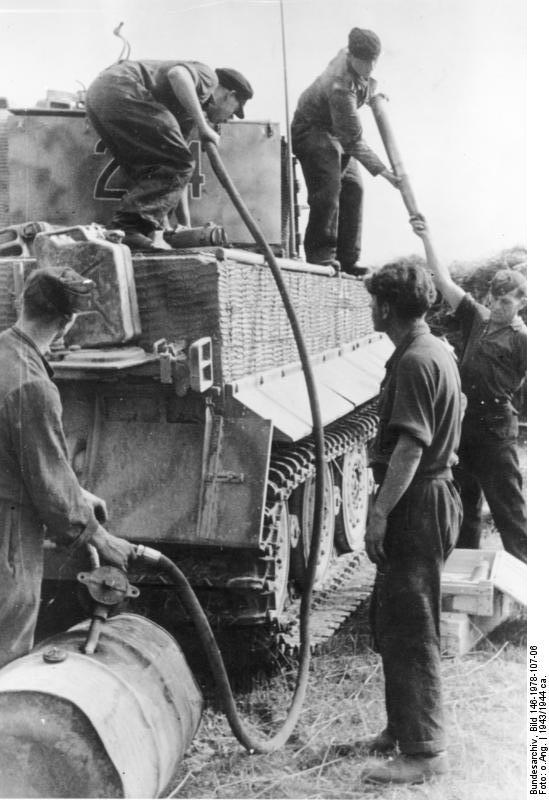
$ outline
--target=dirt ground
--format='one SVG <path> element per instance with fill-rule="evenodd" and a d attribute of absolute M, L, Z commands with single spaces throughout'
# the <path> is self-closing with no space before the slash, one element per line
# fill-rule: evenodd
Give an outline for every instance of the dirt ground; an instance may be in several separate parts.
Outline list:
<path fill-rule="evenodd" d="M 359 741 L 378 732 L 384 725 L 384 689 L 379 657 L 371 650 L 368 632 L 367 607 L 363 604 L 313 659 L 304 711 L 287 745 L 272 755 L 249 756 L 233 738 L 223 714 L 211 707 L 206 710 L 199 732 L 166 793 L 172 798 L 335 798 L 381 798 L 385 800 L 519 800 L 526 795 L 526 723 L 524 699 L 526 688 L 526 611 L 516 605 L 511 618 L 477 644 L 475 648 L 460 658 L 444 658 L 442 667 L 451 771 L 444 779 L 419 786 L 372 787 L 360 781 L 365 759 L 359 749 L 343 758 L 335 753 L 334 744 Z M 266 734 L 276 732 L 290 703 L 296 665 L 286 661 L 272 676 L 252 678 L 253 689 L 238 696 L 239 709 L 246 720 Z M 501 549 L 501 542 L 486 508 L 482 548 Z M 521 463 L 526 478 L 526 440 L 521 443 Z"/>
<path fill-rule="evenodd" d="M 524 697 L 525 685 L 525 618 L 519 614 L 481 642 L 475 649 L 463 657 L 444 659 L 442 668 L 451 772 L 445 779 L 416 787 L 372 787 L 361 783 L 364 758 L 359 749 L 344 758 L 336 754 L 334 745 L 359 741 L 378 732 L 385 723 L 383 683 L 380 662 L 368 644 L 366 611 L 362 607 L 314 660 L 304 711 L 296 729 L 285 747 L 271 755 L 249 756 L 235 741 L 222 714 L 210 708 L 205 712 L 200 730 L 168 791 L 171 796 L 185 798 L 345 798 L 382 798 L 389 800 L 424 798 L 431 800 L 519 800 L 525 781 Z M 251 725 L 268 733 L 278 729 L 289 703 L 294 674 L 291 664 L 270 681 L 259 681 L 252 691 L 238 698 L 241 714 Z"/>

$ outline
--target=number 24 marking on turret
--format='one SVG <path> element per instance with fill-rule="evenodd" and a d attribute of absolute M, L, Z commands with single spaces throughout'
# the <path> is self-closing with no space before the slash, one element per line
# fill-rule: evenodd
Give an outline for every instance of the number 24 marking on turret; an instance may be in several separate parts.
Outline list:
<path fill-rule="evenodd" d="M 127 190 L 123 188 L 115 188 L 109 185 L 110 181 L 118 169 L 118 165 L 114 159 L 110 159 L 100 173 L 96 181 L 93 194 L 94 199 L 101 200 L 117 200 L 123 197 Z M 190 182 L 190 196 L 194 199 L 200 199 L 202 192 L 202 186 L 205 182 L 205 177 L 201 170 L 202 164 L 202 153 L 199 141 L 193 140 L 189 144 L 195 164 L 195 167 Z M 95 153 L 103 155 L 106 151 L 106 147 L 101 140 L 96 143 Z"/>

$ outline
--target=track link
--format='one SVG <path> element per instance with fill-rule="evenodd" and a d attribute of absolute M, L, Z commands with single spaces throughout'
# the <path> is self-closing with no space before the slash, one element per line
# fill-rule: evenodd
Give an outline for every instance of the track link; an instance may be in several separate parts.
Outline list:
<path fill-rule="evenodd" d="M 313 593 L 311 624 L 311 644 L 312 650 L 329 639 L 351 613 L 371 594 L 375 575 L 375 567 L 367 558 L 365 553 L 350 553 L 338 557 L 321 587 Z M 279 647 L 286 651 L 294 652 L 299 649 L 299 621 L 300 599 L 291 602 L 284 610 L 279 620 L 279 629 L 276 639 Z"/>
<path fill-rule="evenodd" d="M 281 449 L 273 454 L 269 474 L 267 500 L 261 546 L 264 561 L 267 567 L 264 584 L 269 618 L 276 631 L 277 647 L 292 652 L 299 648 L 299 625 L 300 597 L 289 597 L 281 612 L 276 612 L 276 600 L 271 589 L 275 581 L 276 557 L 280 543 L 278 539 L 278 524 L 280 504 L 284 501 L 304 482 L 315 474 L 313 438 L 309 437 L 293 447 Z M 343 622 L 371 592 L 375 574 L 375 567 L 368 559 L 364 550 L 340 555 L 334 558 L 322 583 L 313 593 L 311 624 L 311 644 L 313 648 L 330 638 Z M 378 422 L 375 404 L 370 404 L 328 427 L 325 433 L 325 448 L 326 458 L 329 462 L 343 455 L 358 443 L 366 443 L 374 437 Z"/>

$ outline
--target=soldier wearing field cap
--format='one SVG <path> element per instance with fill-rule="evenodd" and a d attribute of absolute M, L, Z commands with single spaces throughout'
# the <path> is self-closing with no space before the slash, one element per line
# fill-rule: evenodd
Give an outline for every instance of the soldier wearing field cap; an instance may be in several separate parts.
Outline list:
<path fill-rule="evenodd" d="M 292 142 L 294 151 L 301 165 L 307 187 L 310 212 L 304 242 L 307 262 L 335 266 L 351 274 L 364 274 L 357 264 L 361 251 L 363 191 L 359 163 L 373 176 L 380 175 L 396 188 L 400 181 L 365 142 L 358 109 L 369 103 L 376 90 L 376 81 L 370 77 L 381 50 L 380 38 L 372 31 L 355 27 L 349 33 L 347 47 L 339 51 L 324 71 L 300 96 L 292 123 Z"/>
<path fill-rule="evenodd" d="M 184 190 L 191 178 L 195 165 L 189 142 L 192 137 L 218 144 L 220 138 L 214 127 L 236 116 L 243 119 L 244 105 L 254 95 L 250 83 L 240 72 L 231 68 L 214 69 L 197 61 L 145 61 L 123 61 L 110 66 L 95 79 L 87 91 L 86 110 L 90 121 L 118 164 L 128 183 L 128 190 L 113 218 L 112 226 L 125 232 L 124 242 L 133 250 L 169 249 L 163 238 L 164 232 L 170 231 L 170 216 L 182 199 Z"/>
<path fill-rule="evenodd" d="M 52 342 L 72 321 L 76 312 L 87 307 L 94 284 L 70 269 L 37 269 L 30 274 L 24 286 L 18 319 L 15 325 L 0 334 L 0 522 L 0 666 L 28 652 L 32 648 L 39 605 L 43 564 L 42 549 L 46 529 L 48 536 L 73 545 L 91 543 L 106 562 L 125 569 L 133 550 L 131 543 L 110 534 L 97 520 L 96 515 L 106 517 L 106 507 L 102 500 L 81 487 L 70 463 L 62 425 L 62 409 L 58 391 L 51 379 L 52 371 L 44 356 Z"/>

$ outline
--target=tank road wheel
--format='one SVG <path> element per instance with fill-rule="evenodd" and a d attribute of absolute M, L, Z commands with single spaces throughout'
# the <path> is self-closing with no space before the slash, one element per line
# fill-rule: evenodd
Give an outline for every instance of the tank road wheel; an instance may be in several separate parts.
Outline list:
<path fill-rule="evenodd" d="M 296 546 L 292 550 L 291 568 L 292 576 L 300 587 L 304 585 L 308 560 L 310 551 L 313 524 L 315 489 L 315 477 L 307 479 L 297 490 L 295 494 L 295 507 L 301 533 Z M 336 505 L 333 477 L 331 467 L 327 464 L 325 470 L 325 480 L 323 514 L 320 549 L 317 564 L 315 587 L 319 585 L 325 577 L 331 562 L 333 551 Z"/>
<path fill-rule="evenodd" d="M 372 474 L 368 464 L 367 447 L 362 443 L 356 443 L 342 458 L 341 467 L 338 471 L 337 483 L 340 487 L 341 495 L 341 513 L 336 520 L 335 531 L 336 544 L 342 552 L 356 551 L 364 548 L 364 540 L 369 502 L 374 487 Z"/>
<path fill-rule="evenodd" d="M 271 573 L 269 577 L 269 587 L 271 591 L 270 610 L 273 617 L 277 617 L 282 613 L 287 595 L 290 566 L 290 517 L 287 500 L 277 503 L 272 512 L 273 517 L 275 534 L 272 549 L 273 559 L 271 563 Z"/>

